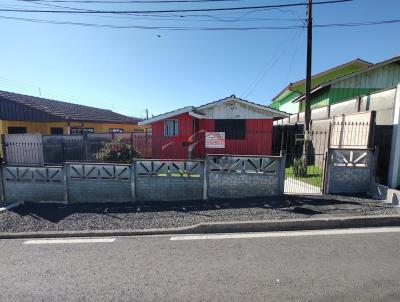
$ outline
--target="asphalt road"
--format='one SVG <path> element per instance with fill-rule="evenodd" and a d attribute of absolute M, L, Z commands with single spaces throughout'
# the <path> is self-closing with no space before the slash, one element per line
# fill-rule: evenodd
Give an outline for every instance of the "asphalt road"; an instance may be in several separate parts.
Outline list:
<path fill-rule="evenodd" d="M 341 234 L 310 231 L 306 232 L 259 233 L 251 234 L 235 234 L 222 237 L 215 236 L 207 237 L 156 236 L 140 237 L 100 238 L 108 242 L 84 242 L 76 243 L 74 239 L 62 243 L 50 241 L 0 240 L 0 301 L 234 301 L 400 301 L 400 228 L 369 230 L 365 233 L 352 233 Z"/>

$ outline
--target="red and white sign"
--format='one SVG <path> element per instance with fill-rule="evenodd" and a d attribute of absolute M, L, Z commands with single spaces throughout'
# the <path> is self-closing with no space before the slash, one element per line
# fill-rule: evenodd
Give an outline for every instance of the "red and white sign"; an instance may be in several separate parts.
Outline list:
<path fill-rule="evenodd" d="M 225 132 L 206 132 L 205 135 L 205 147 L 208 148 L 225 148 Z"/>

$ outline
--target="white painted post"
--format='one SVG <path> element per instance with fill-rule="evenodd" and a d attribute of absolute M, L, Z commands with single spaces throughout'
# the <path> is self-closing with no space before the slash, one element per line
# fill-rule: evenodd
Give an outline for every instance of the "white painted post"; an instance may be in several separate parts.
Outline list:
<path fill-rule="evenodd" d="M 279 171 L 277 171 L 279 174 L 279 192 L 282 196 L 284 194 L 285 178 L 286 159 L 286 151 L 282 151 L 281 149 L 280 155 L 281 159 L 280 160 L 280 167 Z"/>
<path fill-rule="evenodd" d="M 397 86 L 395 100 L 394 114 L 393 125 L 392 142 L 391 147 L 390 158 L 388 184 L 390 188 L 396 188 L 397 186 L 398 176 L 400 168 L 400 82 Z"/>

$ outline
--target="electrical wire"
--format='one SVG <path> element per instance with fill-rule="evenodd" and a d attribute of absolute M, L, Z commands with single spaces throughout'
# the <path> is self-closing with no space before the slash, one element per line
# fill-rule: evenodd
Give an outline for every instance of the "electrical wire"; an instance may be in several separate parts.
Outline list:
<path fill-rule="evenodd" d="M 243 93 L 246 98 L 250 96 L 264 78 L 268 71 L 270 71 L 273 66 L 278 62 L 283 55 L 285 53 L 286 53 L 289 47 L 290 43 L 293 39 L 298 33 L 301 29 L 297 30 L 293 35 L 288 35 L 286 39 L 285 38 L 279 46 L 278 45 L 277 51 L 270 59 L 265 62 L 261 70 L 258 74 L 255 79 L 248 87 Z"/>
<path fill-rule="evenodd" d="M 83 0 L 79 1 L 75 0 L 19 0 L 17 1 L 36 3 L 34 2 L 53 3 L 68 3 L 85 4 L 89 3 L 102 4 L 125 4 L 134 3 L 143 4 L 147 4 L 182 3 L 195 3 L 216 2 L 232 2 L 247 1 L 245 0 L 130 0 L 120 1 L 122 0 L 115 1 L 103 0 L 105 1 L 97 0 Z"/>
<path fill-rule="evenodd" d="M 276 26 L 264 26 L 242 27 L 202 27 L 156 26 L 125 25 L 100 24 L 94 23 L 49 20 L 4 16 L 0 16 L 0 19 L 16 20 L 21 21 L 37 23 L 64 25 L 71 25 L 89 27 L 98 27 L 118 29 L 132 29 L 155 30 L 187 31 L 237 31 L 260 30 L 294 30 L 300 28 L 304 28 L 304 25 Z M 400 23 L 400 19 L 394 19 L 390 20 L 385 20 L 361 22 L 340 23 L 324 24 L 314 24 L 313 28 L 348 27 L 367 26 L 389 24 Z"/>
<path fill-rule="evenodd" d="M 98 14 L 140 14 L 163 13 L 173 13 L 200 12 L 223 11 L 237 11 L 246 10 L 263 9 L 274 8 L 295 7 L 299 7 L 306 6 L 309 4 L 302 2 L 297 3 L 277 4 L 272 5 L 254 6 L 232 7 L 208 8 L 184 9 L 155 10 L 80 10 L 78 11 L 74 9 L 72 10 L 52 10 L 18 9 L 0 9 L 0 11 L 7 12 L 34 13 L 45 13 L 68 14 L 84 13 L 87 14 L 95 13 Z M 326 1 L 314 2 L 313 5 L 319 5 L 349 2 L 354 0 L 328 0 Z"/>

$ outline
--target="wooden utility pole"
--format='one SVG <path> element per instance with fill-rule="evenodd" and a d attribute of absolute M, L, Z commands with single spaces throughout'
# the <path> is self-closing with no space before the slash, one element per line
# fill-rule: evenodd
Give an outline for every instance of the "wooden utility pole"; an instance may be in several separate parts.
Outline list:
<path fill-rule="evenodd" d="M 310 130 L 310 126 L 311 114 L 310 106 L 311 92 L 311 84 L 312 62 L 312 0 L 308 0 L 307 15 L 307 52 L 306 73 L 306 77 L 305 98 L 304 102 L 305 118 L 305 134 L 307 137 Z"/>
<path fill-rule="evenodd" d="M 304 142 L 303 159 L 306 167 L 308 163 L 308 156 L 311 138 L 310 134 L 311 114 L 310 104 L 311 98 L 311 90 L 312 56 L 312 0 L 308 0 L 307 13 L 307 50 L 306 75 L 304 107 L 305 116 L 304 131 Z"/>

